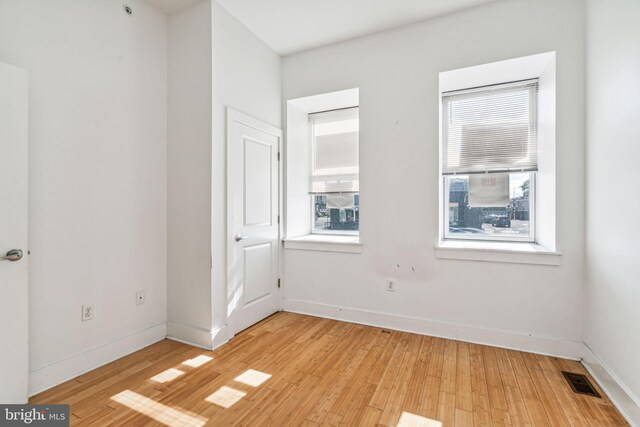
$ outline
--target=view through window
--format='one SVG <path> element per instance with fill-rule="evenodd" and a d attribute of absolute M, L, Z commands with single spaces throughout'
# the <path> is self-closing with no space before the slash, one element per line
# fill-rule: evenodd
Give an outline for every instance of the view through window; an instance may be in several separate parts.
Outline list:
<path fill-rule="evenodd" d="M 357 233 L 359 229 L 359 193 L 354 194 L 326 195 L 314 195 L 313 212 L 314 212 L 313 225 L 314 232 L 344 232 Z"/>
<path fill-rule="evenodd" d="M 448 191 L 448 210 L 446 219 L 448 223 L 446 237 L 483 238 L 491 237 L 500 240 L 512 240 L 516 239 L 531 240 L 533 236 L 531 208 L 533 202 L 532 185 L 534 175 L 530 173 L 505 174 L 504 178 L 508 185 L 508 198 L 506 206 L 502 206 L 505 202 L 495 203 L 485 198 L 484 201 L 469 191 L 470 178 L 474 175 L 464 176 L 449 176 L 445 178 Z M 479 176 L 479 179 L 493 179 L 493 175 Z"/>

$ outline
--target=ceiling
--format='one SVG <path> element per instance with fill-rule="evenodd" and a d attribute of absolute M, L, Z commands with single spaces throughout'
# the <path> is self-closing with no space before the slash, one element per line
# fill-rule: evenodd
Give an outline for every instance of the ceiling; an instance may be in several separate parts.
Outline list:
<path fill-rule="evenodd" d="M 216 0 L 227 10 L 279 54 L 284 55 L 337 42 L 423 20 L 428 18 L 491 2 L 495 0 Z"/>
<path fill-rule="evenodd" d="M 488 3 L 496 0 L 216 0 L 220 4 L 275 51 L 283 55 L 330 44 L 420 21 L 437 16 Z M 146 0 L 170 14 L 182 10 L 201 0 Z"/>
<path fill-rule="evenodd" d="M 202 0 L 147 0 L 147 2 L 152 4 L 162 10 L 167 14 L 171 14 L 185 9 Z"/>

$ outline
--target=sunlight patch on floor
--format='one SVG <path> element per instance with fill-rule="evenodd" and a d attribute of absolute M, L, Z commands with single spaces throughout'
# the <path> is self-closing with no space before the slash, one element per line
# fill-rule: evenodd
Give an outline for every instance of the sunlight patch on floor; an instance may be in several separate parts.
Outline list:
<path fill-rule="evenodd" d="M 253 387 L 257 387 L 259 386 L 271 377 L 271 375 L 257 370 L 249 369 L 234 379 L 236 381 Z"/>
<path fill-rule="evenodd" d="M 174 368 L 170 368 L 150 378 L 150 380 L 160 383 L 168 382 L 173 380 L 184 374 L 184 372 L 180 370 Z"/>
<path fill-rule="evenodd" d="M 397 427 L 442 427 L 442 422 L 428 418 L 411 413 L 406 411 L 402 412 L 401 416 L 397 425 Z"/>
<path fill-rule="evenodd" d="M 111 397 L 112 400 L 161 423 L 172 427 L 187 426 L 200 427 L 205 425 L 208 419 L 194 414 L 192 415 L 182 411 L 169 407 L 154 400 L 129 390 L 126 390 Z"/>
<path fill-rule="evenodd" d="M 208 362 L 212 360 L 212 357 L 211 357 L 204 355 L 200 355 L 196 357 L 195 358 L 189 359 L 181 363 L 183 364 L 190 367 L 195 368 L 199 367 Z"/>
<path fill-rule="evenodd" d="M 247 393 L 226 386 L 222 386 L 222 387 L 212 394 L 205 399 L 206 401 L 217 405 L 226 409 L 230 407 L 244 397 Z"/>

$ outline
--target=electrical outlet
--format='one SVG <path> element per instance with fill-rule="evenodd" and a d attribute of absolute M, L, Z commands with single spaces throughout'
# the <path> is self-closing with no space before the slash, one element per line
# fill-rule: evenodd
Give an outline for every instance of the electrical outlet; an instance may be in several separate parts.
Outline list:
<path fill-rule="evenodd" d="M 386 290 L 390 292 L 394 292 L 395 290 L 395 282 L 392 280 L 388 280 Z"/>
<path fill-rule="evenodd" d="M 91 320 L 94 318 L 94 306 L 85 304 L 86 305 L 82 305 L 82 321 L 86 321 Z"/>
<path fill-rule="evenodd" d="M 136 293 L 136 305 L 141 305 L 145 303 L 145 294 L 144 290 L 138 290 Z"/>

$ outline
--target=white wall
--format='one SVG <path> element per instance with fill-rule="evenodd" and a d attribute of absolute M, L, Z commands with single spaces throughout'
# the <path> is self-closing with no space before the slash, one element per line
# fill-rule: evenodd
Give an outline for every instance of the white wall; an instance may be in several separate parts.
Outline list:
<path fill-rule="evenodd" d="M 631 396 L 635 396 L 636 405 L 640 405 L 640 370 L 637 365 L 640 358 L 640 265 L 638 257 L 640 250 L 640 203 L 635 186 L 638 182 L 637 162 L 640 157 L 640 29 L 640 3 L 636 0 L 616 0 L 606 2 L 591 0 L 587 2 L 587 130 L 587 237 L 586 256 L 588 280 L 585 296 L 585 342 Z"/>
<path fill-rule="evenodd" d="M 169 18 L 169 123 L 168 274 L 168 332 L 169 336 L 205 347 L 215 346 L 227 340 L 226 238 L 226 106 L 230 107 L 280 128 L 281 116 L 280 57 L 215 2 L 205 0 Z"/>
<path fill-rule="evenodd" d="M 33 0 L 0 0 L 0 60 L 20 66 L 29 72 L 30 216 L 30 349 L 31 391 L 37 391 L 163 337 L 166 308 L 166 20 L 163 13 L 140 0 L 128 1 L 135 11 L 133 17 L 124 14 L 121 2 L 106 0 L 63 0 L 54 2 Z M 81 322 L 81 304 L 95 304 L 95 320 Z M 146 303 L 140 307 L 135 305 L 135 292 L 142 289 L 146 291 Z"/>
<path fill-rule="evenodd" d="M 499 331 L 512 332 L 499 344 L 516 346 L 528 342 L 535 349 L 578 356 L 578 346 L 564 341 L 582 342 L 582 302 L 584 235 L 584 115 L 584 6 L 581 0 L 525 0 L 498 2 L 397 29 L 285 57 L 283 61 L 283 100 L 356 87 L 360 88 L 361 254 L 346 254 L 285 249 L 284 308 L 372 318 L 371 313 L 354 314 L 348 310 L 328 309 L 320 304 L 392 314 L 379 320 L 403 316 L 436 321 L 423 323 L 422 332 L 442 332 L 470 340 L 468 325 L 488 332 L 475 334 L 473 339 L 491 342 Z M 433 250 L 438 237 L 438 72 L 550 51 L 557 51 L 557 249 L 563 253 L 560 267 L 436 259 Z M 394 293 L 384 291 L 387 277 L 398 281 Z M 551 338 L 538 347 L 536 338 Z"/>
<path fill-rule="evenodd" d="M 202 1 L 184 11 L 168 16 L 168 220 L 168 335 L 206 346 L 212 326 L 210 250 L 211 246 L 211 136 L 212 86 L 211 1 Z"/>
<path fill-rule="evenodd" d="M 212 160 L 212 208 L 211 217 L 213 268 L 211 281 L 213 305 L 213 330 L 224 327 L 227 317 L 227 274 L 226 246 L 227 242 L 226 147 L 226 107 L 232 108 L 281 129 L 281 58 L 216 2 L 212 2 L 213 54 L 213 137 Z"/>
<path fill-rule="evenodd" d="M 286 135 L 286 185 L 285 189 L 286 199 L 284 218 L 286 238 L 306 235 L 311 232 L 311 202 L 309 198 L 310 154 L 309 114 L 288 101 L 286 109 L 287 120 Z"/>

